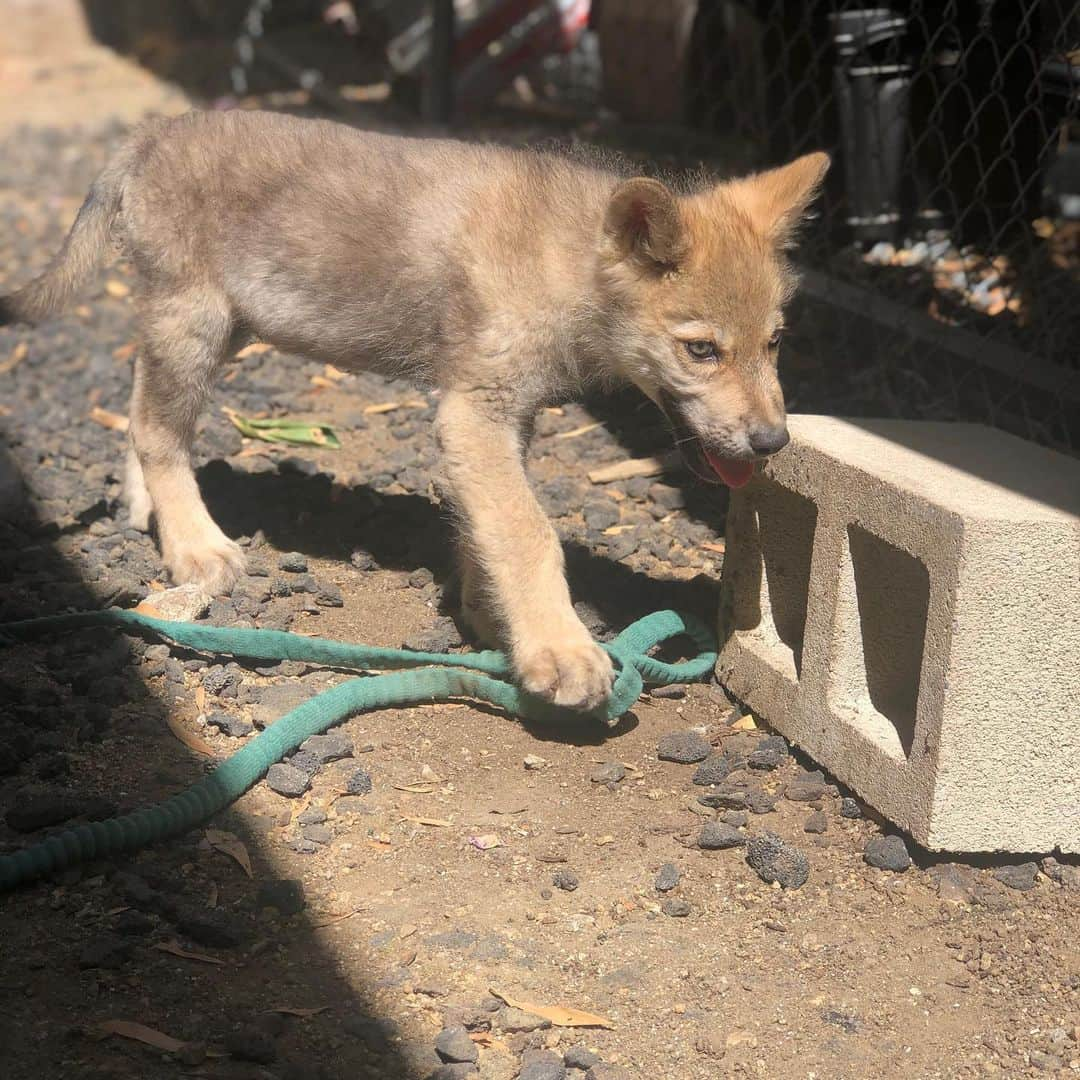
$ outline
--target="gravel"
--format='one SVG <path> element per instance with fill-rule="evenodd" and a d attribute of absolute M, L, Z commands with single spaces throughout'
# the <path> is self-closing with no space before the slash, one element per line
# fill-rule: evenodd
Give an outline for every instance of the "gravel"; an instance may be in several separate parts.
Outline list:
<path fill-rule="evenodd" d="M 710 821 L 703 826 L 698 836 L 698 846 L 705 850 L 721 850 L 745 845 L 747 841 L 745 835 L 735 828 L 723 822 L 717 821 Z"/>
<path fill-rule="evenodd" d="M 722 783 L 733 770 L 732 760 L 729 756 L 722 754 L 710 754 L 698 767 L 693 776 L 692 781 L 695 785 L 706 786 Z"/>
<path fill-rule="evenodd" d="M 478 1050 L 465 1027 L 461 1026 L 444 1028 L 435 1039 L 435 1049 L 441 1060 L 447 1063 L 475 1063 L 478 1059 Z"/>
<path fill-rule="evenodd" d="M 784 888 L 799 889 L 809 878 L 809 863 L 805 855 L 796 848 L 786 843 L 774 833 L 765 832 L 750 840 L 747 846 L 746 861 L 762 880 L 770 884 L 777 882 Z"/>
<path fill-rule="evenodd" d="M 597 767 L 590 776 L 590 780 L 594 783 L 617 784 L 625 778 L 627 770 L 620 762 L 607 762 Z"/>
<path fill-rule="evenodd" d="M 304 910 L 307 905 L 302 881 L 294 879 L 279 879 L 265 882 L 260 885 L 256 899 L 257 907 L 274 907 L 282 916 L 290 916 L 298 914 Z"/>
<path fill-rule="evenodd" d="M 500 1009 L 496 1016 L 496 1026 L 508 1033 L 527 1033 L 551 1028 L 551 1021 L 545 1018 L 524 1011 L 515 1007 L 507 1006 Z"/>
<path fill-rule="evenodd" d="M 373 788 L 373 782 L 370 773 L 362 767 L 357 767 L 346 779 L 344 785 L 345 792 L 349 795 L 360 796 L 369 794 Z"/>
<path fill-rule="evenodd" d="M 311 775 L 290 764 L 282 763 L 276 763 L 270 767 L 266 777 L 267 786 L 275 792 L 286 797 L 295 798 L 300 796 L 306 792 L 311 782 Z"/>
<path fill-rule="evenodd" d="M 688 916 L 691 912 L 691 906 L 686 900 L 679 898 L 669 898 L 662 903 L 661 907 L 661 911 L 666 915 L 673 918 L 683 918 Z"/>
<path fill-rule="evenodd" d="M 864 850 L 864 859 L 868 864 L 877 868 L 899 873 L 907 870 L 913 864 L 909 852 L 903 839 L 896 835 L 872 837 L 867 843 Z"/>
<path fill-rule="evenodd" d="M 1025 891 L 1035 888 L 1039 869 L 1037 862 L 1027 862 L 1018 864 L 1011 864 L 998 867 L 993 871 L 994 878 L 1009 888 L 1017 890 Z"/>
<path fill-rule="evenodd" d="M 676 864 L 668 862 L 662 865 L 654 881 L 654 888 L 659 892 L 668 892 L 674 889 L 678 885 L 681 878 L 681 872 L 679 868 Z"/>
<path fill-rule="evenodd" d="M 235 738 L 241 738 L 250 734 L 255 730 L 253 724 L 245 718 L 231 715 L 223 712 L 215 712 L 206 716 L 205 722 L 208 726 L 216 728 L 227 736 Z"/>
<path fill-rule="evenodd" d="M 699 734 L 689 731 L 668 733 L 659 740 L 657 752 L 659 759 L 684 764 L 692 764 L 703 760 L 708 757 L 712 750 L 711 744 Z"/>
<path fill-rule="evenodd" d="M 564 1055 L 564 1063 L 568 1069 L 587 1070 L 598 1064 L 600 1060 L 599 1055 L 589 1049 L 583 1044 L 578 1044 L 569 1048 Z"/>
<path fill-rule="evenodd" d="M 563 891 L 570 892 L 576 891 L 579 886 L 579 880 L 577 874 L 569 870 L 560 870 L 553 875 L 552 882 L 555 887 Z"/>

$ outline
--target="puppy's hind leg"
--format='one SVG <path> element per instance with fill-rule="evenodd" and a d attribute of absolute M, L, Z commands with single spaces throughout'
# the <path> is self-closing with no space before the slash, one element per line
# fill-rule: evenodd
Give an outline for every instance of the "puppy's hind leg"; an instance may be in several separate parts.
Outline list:
<path fill-rule="evenodd" d="M 152 510 L 152 504 L 136 449 L 133 440 L 129 438 L 124 481 L 124 497 L 128 510 L 129 523 L 132 528 L 145 532 L 149 530 Z"/>
<path fill-rule="evenodd" d="M 129 468 L 130 497 L 134 524 L 138 513 L 152 508 L 156 520 L 164 561 L 176 583 L 196 583 L 210 595 L 228 591 L 243 568 L 243 556 L 238 546 L 227 538 L 211 517 L 201 497 L 191 463 L 190 451 L 197 419 L 209 395 L 215 373 L 229 344 L 231 319 L 227 300 L 211 290 L 200 289 L 167 295 L 156 294 L 146 298 L 141 315 L 144 345 L 136 363 L 130 419 L 131 439 L 139 469 Z M 140 471 L 149 505 L 139 485 Z"/>

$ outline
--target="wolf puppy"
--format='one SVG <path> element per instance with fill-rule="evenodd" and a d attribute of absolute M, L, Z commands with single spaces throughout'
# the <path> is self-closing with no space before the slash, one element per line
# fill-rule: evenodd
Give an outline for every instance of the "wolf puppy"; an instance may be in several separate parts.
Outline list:
<path fill-rule="evenodd" d="M 140 349 L 134 371 L 127 481 L 131 522 L 143 529 L 155 518 L 164 561 L 176 582 L 196 582 L 211 594 L 228 590 L 243 567 L 241 551 L 213 521 L 201 498 L 189 456 L 195 427 L 221 363 L 250 338 L 346 369 L 405 375 L 441 391 L 437 422 L 445 485 L 462 525 L 463 608 L 469 620 L 503 639 L 525 688 L 563 705 L 592 709 L 609 692 L 613 666 L 573 612 L 559 540 L 528 485 L 523 460 L 535 412 L 592 384 L 634 383 L 664 411 L 692 471 L 705 480 L 745 484 L 757 458 L 780 449 L 788 439 L 776 364 L 784 307 L 796 284 L 782 253 L 829 165 L 825 154 L 809 154 L 782 168 L 679 195 L 655 179 L 626 178 L 554 155 L 456 142 L 392 137 L 265 112 L 189 114 L 140 129 L 97 178 L 58 256 L 42 276 L 0 302 L 0 322 L 40 320 L 68 302 L 116 241 L 135 266 Z"/>

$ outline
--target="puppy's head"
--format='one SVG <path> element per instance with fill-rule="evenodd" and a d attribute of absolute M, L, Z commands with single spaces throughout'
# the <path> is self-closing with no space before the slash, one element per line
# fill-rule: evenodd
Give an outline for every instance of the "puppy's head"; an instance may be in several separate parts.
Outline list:
<path fill-rule="evenodd" d="M 625 181 L 612 194 L 605 213 L 599 264 L 610 338 L 606 344 L 611 361 L 664 411 L 687 463 L 700 478 L 740 487 L 750 479 L 755 460 L 781 449 L 788 441 L 784 402 L 777 374 L 777 357 L 783 326 L 783 307 L 795 290 L 795 279 L 783 253 L 830 165 L 828 155 L 814 152 L 780 168 L 725 183 L 693 195 L 680 196 L 658 181 L 642 178 Z"/>

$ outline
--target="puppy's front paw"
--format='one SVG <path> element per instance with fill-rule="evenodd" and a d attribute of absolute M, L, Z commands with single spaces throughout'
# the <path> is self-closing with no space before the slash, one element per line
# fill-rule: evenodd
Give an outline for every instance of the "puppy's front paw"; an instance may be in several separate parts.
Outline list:
<path fill-rule="evenodd" d="M 166 563 L 173 579 L 178 584 L 195 583 L 206 595 L 213 596 L 230 592 L 237 579 L 246 570 L 243 552 L 236 543 L 223 535 L 218 539 L 201 546 L 188 545 L 178 546 L 166 555 Z"/>
<path fill-rule="evenodd" d="M 587 636 L 583 635 L 565 640 L 520 648 L 517 652 L 515 664 L 523 686 L 527 691 L 562 706 L 591 711 L 609 696 L 614 676 L 614 669 L 609 655 Z"/>

